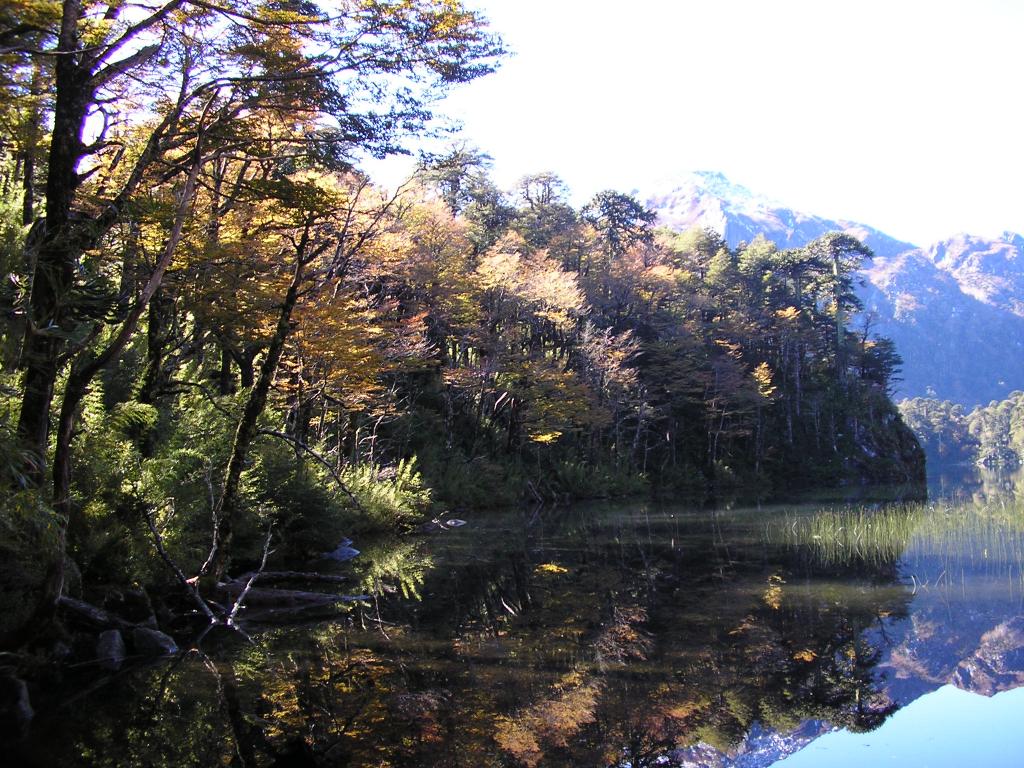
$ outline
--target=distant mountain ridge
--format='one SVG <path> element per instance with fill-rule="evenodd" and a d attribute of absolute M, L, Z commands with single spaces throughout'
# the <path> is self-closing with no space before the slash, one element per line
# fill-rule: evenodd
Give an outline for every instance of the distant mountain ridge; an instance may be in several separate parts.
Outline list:
<path fill-rule="evenodd" d="M 856 222 L 829 219 L 793 210 L 731 182 L 721 173 L 704 171 L 693 173 L 669 193 L 647 197 L 647 206 L 658 213 L 660 224 L 678 230 L 685 230 L 693 226 L 710 227 L 716 231 L 733 247 L 744 241 L 748 242 L 761 234 L 783 249 L 799 247 L 830 231 L 843 231 L 855 236 L 870 247 L 879 256 L 893 255 L 917 247 L 912 244 L 895 239 L 876 229 Z"/>
<path fill-rule="evenodd" d="M 697 172 L 686 177 L 671 191 L 646 197 L 646 206 L 657 213 L 660 224 L 680 232 L 693 227 L 708 227 L 720 233 L 731 248 L 762 235 L 782 249 L 799 247 L 830 231 L 843 231 L 858 238 L 872 249 L 876 258 L 863 269 L 865 283 L 859 291 L 872 332 L 893 339 L 904 361 L 897 397 L 934 396 L 971 406 L 1006 397 L 1010 392 L 1024 388 L 1024 236 L 1008 231 L 996 240 L 962 233 L 923 248 L 897 239 L 867 225 L 851 221 L 829 219 L 793 210 L 730 182 L 719 172 Z"/>

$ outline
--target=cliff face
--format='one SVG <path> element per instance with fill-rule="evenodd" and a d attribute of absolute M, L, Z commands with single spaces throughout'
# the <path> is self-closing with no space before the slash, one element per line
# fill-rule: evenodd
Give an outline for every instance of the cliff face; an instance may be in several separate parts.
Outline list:
<path fill-rule="evenodd" d="M 1024 236 L 1008 232 L 995 239 L 961 234 L 923 248 L 894 238 L 867 225 L 804 214 L 760 197 L 714 173 L 697 173 L 685 179 L 671 192 L 649 196 L 647 205 L 658 213 L 660 224 L 678 230 L 708 226 L 721 234 L 731 247 L 762 235 L 783 249 L 800 247 L 830 230 L 852 234 L 871 248 L 876 257 L 864 267 L 859 295 L 864 305 L 864 317 L 874 334 L 891 338 L 903 359 L 902 378 L 895 395 L 901 397 L 933 396 L 972 406 L 1003 398 L 1024 384 Z"/>
<path fill-rule="evenodd" d="M 966 234 L 961 234 L 932 245 L 924 251 L 937 267 L 953 276 L 965 294 L 972 296 L 984 304 L 998 308 L 1024 318 L 1024 258 L 1021 253 L 1024 248 L 1024 236 L 1007 231 L 997 241 Z"/>
<path fill-rule="evenodd" d="M 865 272 L 866 282 L 859 292 L 866 311 L 876 318 L 876 332 L 892 338 L 904 361 L 899 394 L 907 397 L 932 396 L 957 402 L 969 407 L 1005 397 L 1024 383 L 1024 318 L 1009 310 L 1007 305 L 985 302 L 986 290 L 980 280 L 968 281 L 962 269 L 960 277 L 943 268 L 924 250 L 917 249 L 888 257 L 877 257 Z"/>
<path fill-rule="evenodd" d="M 873 421 L 852 424 L 854 449 L 850 452 L 849 469 L 853 479 L 869 484 L 922 485 L 926 482 L 926 463 L 924 451 L 913 432 L 906 426 L 892 405 L 887 403 L 883 413 Z"/>

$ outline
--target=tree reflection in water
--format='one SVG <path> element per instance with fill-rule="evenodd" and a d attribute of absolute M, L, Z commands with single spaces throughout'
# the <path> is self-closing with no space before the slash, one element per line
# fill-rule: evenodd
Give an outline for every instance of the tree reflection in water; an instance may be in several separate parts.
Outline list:
<path fill-rule="evenodd" d="M 830 728 L 872 729 L 894 711 L 895 658 L 910 649 L 911 611 L 928 610 L 920 585 L 932 560 L 974 551 L 979 536 L 1000 540 L 1006 563 L 1020 555 L 1006 529 L 1014 514 L 965 527 L 964 518 L 906 506 L 856 518 L 873 524 L 874 535 L 826 542 L 822 530 L 846 529 L 854 517 L 828 520 L 835 512 L 805 509 L 702 513 L 606 507 L 509 516 L 434 535 L 367 547 L 353 578 L 373 598 L 333 622 L 255 632 L 255 643 L 192 652 L 165 666 L 132 670 L 70 706 L 43 713 L 23 756 L 29 764 L 298 766 L 303 765 L 403 766 L 727 764 L 766 733 L 777 734 L 775 749 Z M 978 569 L 993 565 L 989 556 L 976 558 Z M 908 562 L 924 576 L 908 578 Z M 878 535 L 886 514 L 891 531 Z"/>

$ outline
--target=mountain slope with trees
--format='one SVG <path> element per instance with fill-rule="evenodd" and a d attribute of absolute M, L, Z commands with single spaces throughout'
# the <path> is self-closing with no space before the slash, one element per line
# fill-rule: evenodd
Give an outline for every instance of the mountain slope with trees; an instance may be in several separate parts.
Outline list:
<path fill-rule="evenodd" d="M 875 257 L 863 265 L 863 283 L 856 291 L 865 309 L 857 323 L 866 323 L 871 331 L 892 339 L 903 360 L 901 380 L 896 387 L 897 396 L 949 399 L 969 408 L 1003 398 L 1024 385 L 1024 239 L 1010 232 L 995 240 L 962 234 L 923 248 L 895 239 L 864 225 L 846 221 L 835 221 L 794 211 L 755 195 L 715 173 L 698 173 L 683 181 L 673 191 L 647 199 L 663 224 L 680 230 L 707 225 L 721 234 L 732 247 L 761 235 L 781 247 L 801 247 L 827 231 L 845 231 L 870 247 Z"/>
<path fill-rule="evenodd" d="M 968 412 L 960 404 L 928 398 L 915 398 L 901 401 L 899 409 L 905 421 L 918 437 L 930 463 L 935 465 L 973 463 L 992 468 L 1014 469 L 1024 465 L 1024 392 L 1016 391 L 1004 400 L 977 407 Z"/>

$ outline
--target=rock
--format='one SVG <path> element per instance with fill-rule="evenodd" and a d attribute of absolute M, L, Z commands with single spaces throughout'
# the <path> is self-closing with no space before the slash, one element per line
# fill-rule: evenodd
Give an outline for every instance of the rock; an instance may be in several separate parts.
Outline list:
<path fill-rule="evenodd" d="M 360 554 L 360 551 L 351 547 L 351 541 L 345 538 L 336 549 L 324 555 L 325 558 L 333 560 L 337 562 L 344 562 L 352 559 Z"/>
<path fill-rule="evenodd" d="M 123 664 L 126 654 L 126 649 L 123 637 L 120 631 L 116 629 L 112 629 L 102 632 L 99 636 L 96 646 L 96 656 L 102 668 L 112 671 L 117 671 Z"/>
<path fill-rule="evenodd" d="M 68 643 L 62 640 L 58 640 L 53 643 L 50 652 L 50 658 L 54 661 L 60 663 L 66 662 L 73 655 L 73 649 Z"/>
<path fill-rule="evenodd" d="M 168 635 L 157 630 L 144 627 L 135 627 L 132 637 L 135 651 L 140 655 L 153 656 L 172 655 L 178 653 L 179 649 L 174 640 Z"/>
<path fill-rule="evenodd" d="M 440 518 L 435 518 L 419 526 L 417 530 L 422 533 L 434 533 L 461 527 L 466 525 L 466 521 L 461 519 L 455 518 L 444 519 Z"/>
<path fill-rule="evenodd" d="M 124 618 L 134 624 L 141 624 L 149 626 L 149 620 L 153 617 L 154 609 L 147 595 L 142 589 L 129 589 L 123 591 L 115 590 L 110 592 L 105 599 L 103 608 L 111 613 Z"/>

